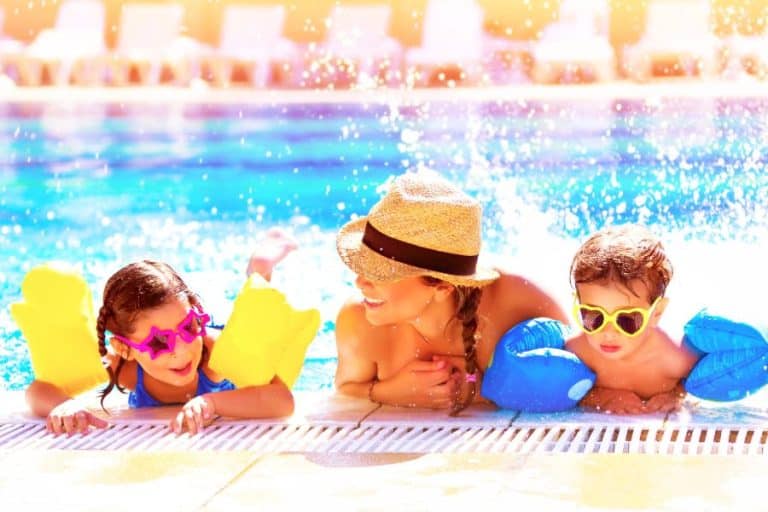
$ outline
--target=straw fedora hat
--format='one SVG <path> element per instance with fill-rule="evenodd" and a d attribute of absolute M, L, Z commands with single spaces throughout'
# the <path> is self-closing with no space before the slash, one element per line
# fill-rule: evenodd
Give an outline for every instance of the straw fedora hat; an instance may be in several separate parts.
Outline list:
<path fill-rule="evenodd" d="M 390 189 L 380 201 L 370 209 L 369 215 L 350 222 L 342 227 L 337 237 L 337 250 L 344 263 L 355 273 L 373 281 L 386 282 L 413 276 L 432 276 L 455 285 L 479 287 L 488 284 L 500 276 L 496 270 L 477 268 L 477 261 L 481 246 L 481 231 L 482 209 L 479 203 L 434 172 L 422 170 L 403 174 L 392 181 Z"/>

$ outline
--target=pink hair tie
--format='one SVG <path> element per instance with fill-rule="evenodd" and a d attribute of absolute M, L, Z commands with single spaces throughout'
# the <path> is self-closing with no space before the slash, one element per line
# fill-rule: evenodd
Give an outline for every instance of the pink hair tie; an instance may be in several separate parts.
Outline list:
<path fill-rule="evenodd" d="M 476 383 L 477 381 L 477 377 L 476 373 L 471 373 L 473 374 L 466 374 L 465 377 L 465 381 L 469 383 Z"/>

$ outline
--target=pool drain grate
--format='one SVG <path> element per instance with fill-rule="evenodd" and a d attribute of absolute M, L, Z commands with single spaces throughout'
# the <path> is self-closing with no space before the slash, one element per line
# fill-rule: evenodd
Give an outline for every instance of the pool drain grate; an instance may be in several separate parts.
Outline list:
<path fill-rule="evenodd" d="M 0 423 L 0 451 L 32 450 L 116 450 L 149 452 L 166 451 L 247 451 L 259 453 L 443 453 L 460 452 L 483 453 L 578 453 L 701 455 L 767 455 L 768 428 L 739 426 L 729 427 L 634 427 L 611 424 L 592 424 L 557 426 L 534 426 L 512 425 L 505 427 L 441 425 L 407 426 L 392 424 L 373 424 L 360 426 L 352 424 L 271 424 L 248 422 L 228 422 L 209 426 L 202 434 L 195 436 L 170 434 L 165 423 L 123 423 L 82 435 L 56 437 L 47 433 L 40 422 Z"/>

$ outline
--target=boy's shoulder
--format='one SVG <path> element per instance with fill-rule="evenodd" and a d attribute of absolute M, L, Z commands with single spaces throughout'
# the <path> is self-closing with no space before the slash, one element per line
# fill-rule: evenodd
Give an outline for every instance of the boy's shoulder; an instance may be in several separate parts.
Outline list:
<path fill-rule="evenodd" d="M 582 362 L 594 371 L 601 365 L 602 359 L 592 348 L 589 343 L 586 336 L 583 332 L 578 332 L 565 340 L 565 349 L 577 356 Z"/>
<path fill-rule="evenodd" d="M 653 342 L 653 346 L 660 350 L 674 352 L 678 352 L 687 350 L 681 345 L 680 341 L 676 341 L 665 329 L 659 326 L 652 327 L 651 338 Z"/>
<path fill-rule="evenodd" d="M 686 377 L 697 360 L 696 355 L 680 342 L 673 339 L 663 328 L 655 327 L 653 334 L 654 344 L 659 355 L 658 362 L 671 376 L 675 376 Z"/>

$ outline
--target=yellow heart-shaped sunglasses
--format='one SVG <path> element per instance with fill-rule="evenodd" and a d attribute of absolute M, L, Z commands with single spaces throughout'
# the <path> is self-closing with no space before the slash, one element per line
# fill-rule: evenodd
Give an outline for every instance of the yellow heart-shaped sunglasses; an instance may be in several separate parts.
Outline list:
<path fill-rule="evenodd" d="M 600 306 L 593 306 L 580 303 L 577 296 L 574 296 L 573 315 L 578 326 L 587 334 L 594 334 L 600 332 L 609 322 L 620 333 L 629 337 L 636 337 L 646 328 L 651 315 L 661 299 L 659 296 L 649 308 L 622 308 L 610 313 Z"/>

